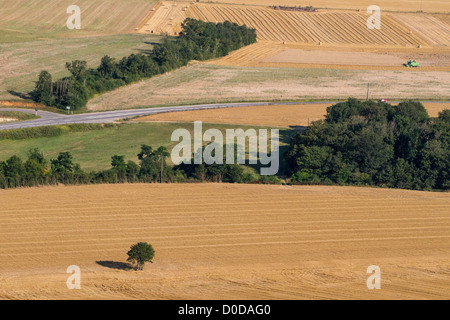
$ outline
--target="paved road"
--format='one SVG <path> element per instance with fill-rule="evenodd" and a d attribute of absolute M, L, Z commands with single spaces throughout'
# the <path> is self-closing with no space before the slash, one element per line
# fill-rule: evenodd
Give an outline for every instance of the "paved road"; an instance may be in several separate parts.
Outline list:
<path fill-rule="evenodd" d="M 166 107 L 139 109 L 133 109 L 112 111 L 80 114 L 74 115 L 66 115 L 53 113 L 45 111 L 38 111 L 38 115 L 42 118 L 39 119 L 19 122 L 0 124 L 0 130 L 24 128 L 75 123 L 107 123 L 116 121 L 121 119 L 139 116 L 170 112 L 207 109 L 255 106 L 280 105 L 287 105 L 300 104 L 297 102 L 276 103 L 263 102 L 259 103 L 234 103 L 214 104 L 187 106 Z M 35 114 L 35 111 L 31 109 L 9 108 L 1 108 L 0 111 L 21 111 Z M 322 103 L 328 103 L 332 104 L 334 102 L 319 102 Z"/>
<path fill-rule="evenodd" d="M 38 111 L 38 115 L 42 118 L 34 120 L 19 122 L 0 124 L 0 130 L 24 128 L 65 124 L 78 123 L 107 123 L 116 121 L 121 119 L 161 113 L 194 110 L 239 107 L 256 106 L 279 105 L 314 104 L 333 104 L 337 101 L 326 101 L 324 102 L 287 102 L 283 103 L 277 102 L 243 103 L 233 103 L 215 104 L 168 107 L 120 110 L 92 113 L 88 113 L 73 115 L 66 115 L 53 113 L 45 111 Z M 0 110 L 7 111 L 21 111 L 35 114 L 34 109 L 6 108 L 1 108 Z M 396 103 L 395 100 L 389 103 Z"/>

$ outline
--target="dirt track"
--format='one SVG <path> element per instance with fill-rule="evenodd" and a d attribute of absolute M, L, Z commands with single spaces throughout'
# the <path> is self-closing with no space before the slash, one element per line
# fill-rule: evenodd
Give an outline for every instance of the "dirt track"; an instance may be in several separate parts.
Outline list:
<path fill-rule="evenodd" d="M 38 188 L 0 191 L 0 228 L 0 299 L 22 298 L 31 299 L 54 298 L 69 299 L 73 298 L 230 299 L 446 299 L 450 299 L 450 218 L 448 211 L 450 200 L 448 193 L 439 193 L 347 187 L 232 185 L 224 184 L 153 185 L 136 184 Z M 142 272 L 121 270 L 129 246 L 138 241 L 149 241 L 156 249 L 155 261 Z M 68 265 L 77 265 L 81 268 L 82 290 L 67 290 Z M 367 267 L 374 264 L 381 268 L 381 290 L 367 290 Z"/>

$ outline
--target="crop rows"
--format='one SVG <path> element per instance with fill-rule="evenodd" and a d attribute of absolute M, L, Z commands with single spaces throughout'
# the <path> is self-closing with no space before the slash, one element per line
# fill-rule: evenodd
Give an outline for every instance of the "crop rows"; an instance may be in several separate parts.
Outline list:
<path fill-rule="evenodd" d="M 383 15 L 381 29 L 368 29 L 367 24 L 368 15 L 364 12 L 336 11 L 323 11 L 314 13 L 304 12 L 294 12 L 275 10 L 268 7 L 253 6 L 226 5 L 197 3 L 163 2 L 161 6 L 141 31 L 147 32 L 175 34 L 180 31 L 180 24 L 186 17 L 212 22 L 223 22 L 227 20 L 243 25 L 244 24 L 257 30 L 259 40 L 316 44 L 332 44 L 402 46 L 435 45 L 444 45 L 449 43 L 448 34 L 450 27 L 443 21 L 430 15 L 422 16 L 411 26 L 409 21 L 412 15 L 401 15 L 387 14 Z M 417 31 L 421 28 L 421 32 Z"/>
<path fill-rule="evenodd" d="M 345 187 L 302 186 L 298 187 L 218 184 L 162 185 L 135 184 L 6 190 L 0 194 L 0 201 L 5 204 L 0 210 L 0 281 L 0 298 L 50 298 L 69 297 L 73 293 L 65 287 L 67 266 L 74 264 L 82 269 L 82 290 L 74 290 L 84 297 L 121 296 L 139 298 L 174 298 L 178 296 L 200 298 L 254 298 L 263 296 L 267 298 L 371 298 L 366 286 L 366 268 L 375 263 L 382 268 L 383 289 L 378 292 L 383 298 L 419 298 L 449 299 L 448 259 L 450 218 L 447 213 L 449 199 L 444 194 L 412 191 Z M 156 250 L 154 263 L 137 276 L 135 272 L 122 272 L 103 266 L 99 261 L 124 264 L 129 246 L 138 241 L 150 242 Z"/>

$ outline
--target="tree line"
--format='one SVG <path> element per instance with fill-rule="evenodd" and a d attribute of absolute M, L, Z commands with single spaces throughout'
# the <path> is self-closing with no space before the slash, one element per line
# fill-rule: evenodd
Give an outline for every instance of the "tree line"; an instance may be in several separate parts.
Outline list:
<path fill-rule="evenodd" d="M 60 152 L 56 158 L 48 161 L 40 150 L 35 148 L 28 151 L 27 159 L 23 161 L 17 154 L 4 161 L 0 161 L 0 189 L 10 188 L 65 184 L 91 184 L 114 183 L 135 183 L 139 182 L 148 183 L 200 182 L 204 181 L 237 183 L 258 181 L 262 183 L 270 183 L 275 181 L 259 177 L 255 178 L 252 174 L 246 173 L 240 165 L 216 164 L 184 165 L 172 166 L 167 164 L 167 159 L 170 154 L 164 146 L 156 149 L 144 144 L 137 156 L 139 162 L 125 161 L 125 156 L 115 154 L 111 158 L 111 168 L 106 170 L 87 172 L 83 170 L 79 164 L 75 163 L 72 154 L 68 152 Z"/>
<path fill-rule="evenodd" d="M 36 102 L 62 109 L 69 107 L 73 110 L 85 107 L 89 99 L 97 95 L 137 81 L 158 75 L 186 65 L 192 60 L 197 60 L 201 61 L 224 56 L 232 51 L 256 42 L 256 30 L 227 21 L 223 23 L 216 23 L 205 22 L 188 18 L 182 23 L 182 30 L 177 38 L 165 37 L 160 44 L 156 44 L 148 54 L 133 54 L 118 61 L 107 55 L 102 58 L 98 68 L 88 68 L 86 61 L 77 60 L 66 63 L 65 67 L 70 72 L 71 76 L 54 81 L 51 74 L 47 71 L 41 71 L 31 95 Z"/>
<path fill-rule="evenodd" d="M 430 118 L 422 103 L 411 101 L 403 102 L 396 106 L 381 102 L 350 100 L 328 107 L 325 120 L 316 121 L 302 133 L 298 133 L 291 141 L 286 156 L 293 182 L 365 185 L 421 190 L 450 189 L 450 110 L 443 110 L 437 118 Z"/>

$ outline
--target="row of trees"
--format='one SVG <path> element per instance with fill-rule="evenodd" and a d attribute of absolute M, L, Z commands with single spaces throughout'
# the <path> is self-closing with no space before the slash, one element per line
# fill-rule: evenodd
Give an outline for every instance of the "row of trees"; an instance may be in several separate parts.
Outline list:
<path fill-rule="evenodd" d="M 224 56 L 232 51 L 256 42 L 256 31 L 227 21 L 223 23 L 209 23 L 187 18 L 182 25 L 182 31 L 177 38 L 165 37 L 161 44 L 156 44 L 149 54 L 133 54 L 118 61 L 110 56 L 105 56 L 101 59 L 100 66 L 96 69 L 88 68 L 86 61 L 77 60 L 66 63 L 66 67 L 72 76 L 53 81 L 51 74 L 47 71 L 42 71 L 39 76 L 34 89 L 31 94 L 35 101 L 62 109 L 70 107 L 74 110 L 84 107 L 89 99 L 94 96 L 134 82 L 161 74 L 186 65 L 192 60 L 205 60 Z"/>
<path fill-rule="evenodd" d="M 348 101 L 328 107 L 325 120 L 314 122 L 305 132 L 297 134 L 291 141 L 286 157 L 294 182 L 357 184 L 424 190 L 450 189 L 450 109 L 440 113 L 438 118 L 430 118 L 422 103 L 409 101 L 393 106 L 387 103 L 349 99 Z"/>
<path fill-rule="evenodd" d="M 25 161 L 15 155 L 0 163 L 0 188 L 29 187 L 33 186 L 57 184 L 84 184 L 138 182 L 156 183 L 192 181 L 235 182 L 246 182 L 249 178 L 240 165 L 215 164 L 187 165 L 171 166 L 167 164 L 168 152 L 164 146 L 155 149 L 147 145 L 141 145 L 141 152 L 137 155 L 139 162 L 125 161 L 125 157 L 120 155 L 111 156 L 111 169 L 101 171 L 85 172 L 74 160 L 70 152 L 62 152 L 54 159 L 47 161 L 42 152 L 37 149 L 30 150 Z"/>

